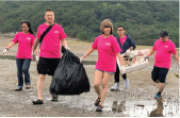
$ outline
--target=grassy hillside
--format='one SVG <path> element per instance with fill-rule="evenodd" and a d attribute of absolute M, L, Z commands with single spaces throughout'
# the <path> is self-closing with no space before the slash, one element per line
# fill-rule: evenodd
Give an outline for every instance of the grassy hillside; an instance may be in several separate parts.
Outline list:
<path fill-rule="evenodd" d="M 79 38 L 83 40 L 92 40 L 101 33 L 99 29 L 102 20 L 108 18 L 112 20 L 114 27 L 114 35 L 117 36 L 116 29 L 119 25 L 124 25 L 126 29 L 126 33 L 130 35 L 135 42 L 140 45 L 152 45 L 157 38 L 161 30 L 167 30 L 169 33 L 170 39 L 176 43 L 176 46 L 179 46 L 179 13 L 179 1 L 114 1 L 110 2 L 94 1 L 55 1 L 51 2 L 45 1 L 0 1 L 0 32 L 13 32 L 20 31 L 20 24 L 22 20 L 29 20 L 32 24 L 33 30 L 36 32 L 38 25 L 44 22 L 44 13 L 47 8 L 51 8 L 55 13 L 55 19 L 57 23 L 61 24 L 64 29 L 66 33 L 69 37 L 74 37 Z"/>

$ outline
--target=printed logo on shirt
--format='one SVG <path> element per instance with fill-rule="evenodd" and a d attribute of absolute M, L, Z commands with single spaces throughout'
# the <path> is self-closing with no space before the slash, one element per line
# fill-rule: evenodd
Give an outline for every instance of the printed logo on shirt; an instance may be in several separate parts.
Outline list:
<path fill-rule="evenodd" d="M 54 31 L 54 33 L 59 33 L 59 31 Z"/>
<path fill-rule="evenodd" d="M 163 46 L 166 48 L 168 48 L 168 46 Z"/>
<path fill-rule="evenodd" d="M 106 43 L 106 45 L 110 46 L 110 43 Z"/>
<path fill-rule="evenodd" d="M 31 38 L 27 37 L 27 40 L 31 40 Z"/>

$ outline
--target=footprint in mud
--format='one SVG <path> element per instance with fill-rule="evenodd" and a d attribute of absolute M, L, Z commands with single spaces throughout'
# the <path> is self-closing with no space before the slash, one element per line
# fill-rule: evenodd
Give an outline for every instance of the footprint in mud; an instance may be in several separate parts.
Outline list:
<path fill-rule="evenodd" d="M 118 113 L 122 113 L 125 109 L 125 101 L 120 102 L 120 103 L 119 105 L 117 101 L 113 101 L 112 107 L 112 111 L 113 111 L 115 115 L 116 111 Z"/>

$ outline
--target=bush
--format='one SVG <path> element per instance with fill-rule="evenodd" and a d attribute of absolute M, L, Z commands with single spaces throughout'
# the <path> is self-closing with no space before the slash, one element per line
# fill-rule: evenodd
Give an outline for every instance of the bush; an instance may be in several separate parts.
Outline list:
<path fill-rule="evenodd" d="M 77 38 L 79 38 L 81 40 L 90 40 L 91 38 L 88 34 L 84 32 L 79 32 L 81 33 L 77 34 Z"/>

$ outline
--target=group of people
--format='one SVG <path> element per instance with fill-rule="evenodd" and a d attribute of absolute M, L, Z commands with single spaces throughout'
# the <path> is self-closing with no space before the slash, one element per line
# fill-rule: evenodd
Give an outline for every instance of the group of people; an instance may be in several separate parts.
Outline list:
<path fill-rule="evenodd" d="M 47 9 L 44 18 L 47 21 L 39 26 L 37 32 L 37 36 L 34 35 L 29 21 L 22 22 L 21 26 L 22 32 L 17 33 L 15 37 L 12 41 L 2 52 L 3 55 L 13 46 L 18 43 L 18 49 L 16 57 L 17 71 L 18 83 L 17 87 L 14 91 L 21 91 L 23 88 L 23 72 L 25 76 L 25 80 L 26 90 L 31 88 L 30 76 L 29 71 L 31 61 L 33 58 L 32 54 L 35 52 L 37 64 L 37 69 L 39 76 L 39 78 L 37 83 L 38 99 L 32 103 L 35 105 L 43 104 L 43 91 L 45 84 L 45 79 L 47 74 L 53 77 L 54 73 L 61 58 L 61 53 L 60 49 L 61 43 L 67 50 L 68 48 L 67 43 L 65 39 L 67 36 L 61 26 L 54 22 L 54 13 L 51 9 Z M 132 39 L 131 39 L 129 35 L 125 35 L 125 27 L 120 25 L 117 29 L 118 36 L 116 38 L 112 35 L 113 33 L 113 25 L 109 19 L 106 19 L 101 22 L 100 31 L 103 33 L 97 37 L 90 48 L 87 51 L 84 56 L 80 57 L 80 63 L 89 55 L 95 50 L 98 50 L 98 59 L 96 64 L 94 80 L 94 87 L 98 97 L 94 104 L 97 106 L 96 112 L 102 112 L 103 106 L 104 101 L 107 95 L 108 88 L 108 84 L 112 76 L 114 75 L 115 85 L 110 89 L 115 90 L 119 90 L 119 82 L 120 70 L 116 62 L 116 57 L 117 57 L 121 65 L 125 64 L 121 55 L 127 51 L 135 50 L 136 46 Z M 168 34 L 165 30 L 160 33 L 160 39 L 156 40 L 153 47 L 150 52 L 144 59 L 148 59 L 156 50 L 154 68 L 152 72 L 152 78 L 154 82 L 159 83 L 159 90 L 157 94 L 156 93 L 156 98 L 161 98 L 161 94 L 165 85 L 165 79 L 171 64 L 171 54 L 174 54 L 176 59 L 179 64 L 179 57 L 175 45 L 172 41 L 168 39 Z M 125 89 L 128 89 L 129 85 L 129 80 L 126 74 L 122 74 Z M 58 96 L 52 94 L 52 101 L 58 101 Z M 36 48 L 40 41 L 40 52 L 39 56 Z M 47 29 L 50 27 L 52 28 L 47 32 Z M 102 85 L 102 89 L 100 89 L 100 85 Z M 43 33 L 46 32 L 46 34 Z"/>

